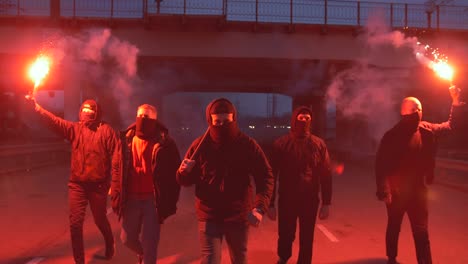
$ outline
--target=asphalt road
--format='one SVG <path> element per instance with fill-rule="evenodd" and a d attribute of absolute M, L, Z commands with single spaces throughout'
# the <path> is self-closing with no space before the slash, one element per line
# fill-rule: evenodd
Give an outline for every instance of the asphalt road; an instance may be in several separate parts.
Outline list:
<path fill-rule="evenodd" d="M 68 164 L 64 164 L 31 171 L 0 176 L 0 263 L 26 264 L 73 263 L 68 228 L 67 184 Z M 357 163 L 346 163 L 343 175 L 334 175 L 334 192 L 330 218 L 324 221 L 318 220 L 315 235 L 313 263 L 356 264 L 386 264 L 384 236 L 386 221 L 385 205 L 375 199 L 375 185 L 372 170 L 372 161 Z M 434 263 L 449 264 L 468 264 L 468 226 L 468 193 L 442 185 L 436 184 L 431 187 L 429 224 Z M 196 217 L 195 216 L 193 188 L 183 188 L 179 202 L 179 209 L 177 214 L 166 221 L 162 228 L 158 263 L 199 263 L 199 248 Z M 117 242 L 117 251 L 114 259 L 107 261 L 100 259 L 104 251 L 103 240 L 94 224 L 89 209 L 85 223 L 85 246 L 88 263 L 136 263 L 136 257 L 131 251 L 123 246 L 119 239 L 120 229 L 116 216 L 111 212 L 109 216 Z M 251 229 L 249 243 L 249 263 L 276 263 L 276 224 L 265 217 L 260 227 Z M 399 260 L 405 264 L 416 263 L 414 245 L 408 220 L 405 216 L 399 243 Z M 226 247 L 223 248 L 223 263 L 230 263 Z M 290 262 L 295 263 L 297 255 L 297 242 Z"/>

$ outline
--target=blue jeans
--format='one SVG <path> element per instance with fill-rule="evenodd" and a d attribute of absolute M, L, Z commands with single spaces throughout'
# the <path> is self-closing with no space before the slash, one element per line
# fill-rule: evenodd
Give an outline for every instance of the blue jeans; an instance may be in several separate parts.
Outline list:
<path fill-rule="evenodd" d="M 160 226 L 158 216 L 157 207 L 156 209 L 154 198 L 143 200 L 128 199 L 122 215 L 122 224 L 121 239 L 123 244 L 139 255 L 143 255 L 143 264 L 155 264 L 157 261 L 157 250 L 160 237 Z"/>
<path fill-rule="evenodd" d="M 232 264 L 247 264 L 247 248 L 248 232 L 249 226 L 245 223 L 229 223 L 207 222 L 199 222 L 199 229 L 201 252 L 201 264 L 221 264 L 221 251 L 223 238 L 225 236 L 228 247 Z"/>

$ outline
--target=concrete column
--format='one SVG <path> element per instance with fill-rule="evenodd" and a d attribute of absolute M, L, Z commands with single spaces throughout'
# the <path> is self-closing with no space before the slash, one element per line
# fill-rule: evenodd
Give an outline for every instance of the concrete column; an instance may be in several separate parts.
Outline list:
<path fill-rule="evenodd" d="M 63 86 L 64 92 L 64 119 L 72 121 L 78 121 L 78 113 L 82 100 L 83 94 L 82 83 L 78 81 L 72 81 L 74 82 L 69 82 Z"/>
<path fill-rule="evenodd" d="M 57 21 L 60 17 L 60 0 L 50 0 L 50 16 L 53 21 Z"/>

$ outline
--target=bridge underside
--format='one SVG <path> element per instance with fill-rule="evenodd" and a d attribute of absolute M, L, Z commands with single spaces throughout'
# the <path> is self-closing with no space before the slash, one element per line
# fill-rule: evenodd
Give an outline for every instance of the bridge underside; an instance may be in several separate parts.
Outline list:
<path fill-rule="evenodd" d="M 162 83 L 167 93 L 180 91 L 189 92 L 211 92 L 215 91 L 232 92 L 277 93 L 293 96 L 300 94 L 324 95 L 324 86 L 328 80 L 328 74 L 331 63 L 342 66 L 350 64 L 344 61 L 336 62 L 317 60 L 299 60 L 267 58 L 180 58 L 158 57 L 142 57 L 139 62 L 141 78 L 148 80 L 154 79 L 155 83 Z M 169 84 L 173 80 L 173 85 Z"/>
<path fill-rule="evenodd" d="M 278 93 L 290 96 L 303 94 L 323 96 L 325 87 L 329 79 L 330 66 L 334 70 L 350 66 L 350 61 L 301 60 L 274 58 L 214 58 L 192 57 L 171 57 L 139 56 L 138 61 L 138 75 L 143 81 L 154 84 L 155 89 L 159 89 L 161 93 L 188 92 L 241 92 L 264 93 Z M 30 59 L 27 55 L 0 54 L 0 67 L 4 73 L 0 80 L 6 90 L 16 91 L 26 89 L 30 86 L 30 82 L 27 78 L 25 70 Z M 63 90 L 68 82 L 65 72 L 59 69 L 53 71 L 44 85 L 47 90 Z"/>

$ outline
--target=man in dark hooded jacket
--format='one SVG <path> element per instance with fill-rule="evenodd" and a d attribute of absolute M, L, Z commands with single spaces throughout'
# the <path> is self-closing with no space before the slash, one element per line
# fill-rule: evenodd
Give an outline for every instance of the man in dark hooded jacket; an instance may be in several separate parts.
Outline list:
<path fill-rule="evenodd" d="M 121 144 L 117 134 L 113 128 L 101 120 L 102 112 L 96 101 L 87 99 L 80 107 L 78 122 L 71 122 L 58 117 L 49 112 L 36 103 L 33 97 L 26 97 L 34 105 L 34 109 L 51 128 L 72 144 L 71 157 L 71 173 L 68 185 L 69 192 L 70 222 L 70 229 L 72 246 L 75 264 L 85 264 L 83 237 L 83 226 L 87 204 L 89 203 L 95 222 L 105 239 L 105 257 L 110 260 L 115 252 L 114 240 L 110 224 L 107 218 L 107 197 L 111 179 L 119 179 L 121 172 Z"/>
<path fill-rule="evenodd" d="M 291 122 L 291 129 L 289 133 L 279 138 L 274 142 L 271 161 L 275 178 L 279 181 L 278 192 L 278 230 L 279 234 L 277 252 L 279 257 L 278 264 L 286 263 L 292 254 L 292 245 L 295 238 L 297 220 L 299 220 L 299 249 L 298 264 L 312 264 L 312 252 L 315 224 L 319 206 L 321 199 L 322 203 L 319 217 L 325 220 L 328 216 L 332 193 L 332 185 L 330 159 L 326 145 L 323 140 L 316 136 L 311 134 L 310 130 L 312 119 L 312 112 L 310 108 L 301 105 L 293 111 Z M 270 219 L 276 220 L 275 197 L 275 191 L 272 198 L 268 215 Z"/>
<path fill-rule="evenodd" d="M 388 258 L 388 264 L 396 264 L 398 241 L 403 216 L 406 212 L 410 221 L 416 249 L 417 260 L 418 264 L 432 264 L 432 259 L 428 231 L 428 202 L 427 195 L 428 191 L 427 184 L 432 184 L 434 177 L 436 142 L 438 136 L 455 128 L 461 119 L 463 104 L 459 101 L 460 93 L 459 89 L 455 87 L 449 88 L 452 99 L 452 109 L 448 121 L 440 124 L 436 124 L 422 121 L 422 105 L 416 97 L 408 97 L 403 100 L 401 106 L 401 120 L 383 136 L 377 152 L 375 169 L 378 199 L 386 203 L 388 220 L 386 232 L 386 251 Z"/>
<path fill-rule="evenodd" d="M 254 226 L 258 226 L 268 207 L 273 188 L 273 177 L 271 168 L 262 150 L 255 140 L 242 133 L 237 126 L 237 114 L 234 105 L 227 99 L 221 98 L 213 101 L 206 107 L 206 117 L 209 127 L 204 137 L 197 138 L 189 148 L 177 173 L 177 181 L 184 186 L 189 186 L 195 184 L 196 206 L 199 225 L 199 231 L 202 255 L 202 264 L 219 264 L 221 260 L 221 244 L 224 236 L 228 245 L 232 264 L 242 264 L 246 263 L 248 229 L 249 223 Z M 251 175 L 255 183 L 256 199 L 252 205 L 253 187 L 250 179 Z"/>
<path fill-rule="evenodd" d="M 121 219 L 122 229 L 121 237 L 123 244 L 136 253 L 138 258 L 138 263 L 155 264 L 157 260 L 157 252 L 160 235 L 160 226 L 166 218 L 176 213 L 176 206 L 179 196 L 180 187 L 176 180 L 176 172 L 181 161 L 178 149 L 174 141 L 168 134 L 168 129 L 157 119 L 157 109 L 153 105 L 144 104 L 138 107 L 136 121 L 123 134 L 123 159 L 124 163 L 122 179 L 112 182 L 112 208 Z"/>

